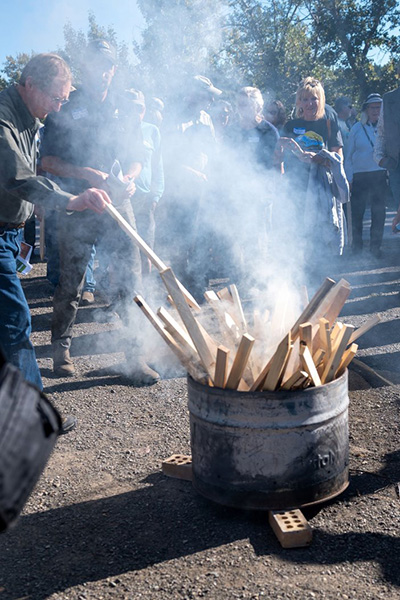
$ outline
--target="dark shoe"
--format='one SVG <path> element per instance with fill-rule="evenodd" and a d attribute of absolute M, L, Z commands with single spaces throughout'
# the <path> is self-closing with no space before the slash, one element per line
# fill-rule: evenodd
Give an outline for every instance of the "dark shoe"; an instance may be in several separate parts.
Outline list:
<path fill-rule="evenodd" d="M 81 298 L 80 304 L 83 306 L 87 306 L 93 304 L 95 301 L 94 295 L 92 292 L 88 291 L 84 291 Z"/>
<path fill-rule="evenodd" d="M 75 372 L 75 368 L 71 359 L 69 349 L 59 345 L 53 347 L 53 371 L 57 376 L 62 377 L 66 377 L 73 376 Z"/>
<path fill-rule="evenodd" d="M 62 419 L 62 424 L 60 429 L 58 435 L 64 435 L 70 432 L 75 428 L 77 424 L 77 419 L 72 416 L 68 416 Z"/>
<path fill-rule="evenodd" d="M 136 385 L 141 386 L 148 386 L 152 385 L 156 383 L 160 380 L 160 376 L 157 372 L 147 365 L 143 358 L 139 357 L 134 357 L 131 359 L 127 360 L 127 365 L 126 374 Z"/>

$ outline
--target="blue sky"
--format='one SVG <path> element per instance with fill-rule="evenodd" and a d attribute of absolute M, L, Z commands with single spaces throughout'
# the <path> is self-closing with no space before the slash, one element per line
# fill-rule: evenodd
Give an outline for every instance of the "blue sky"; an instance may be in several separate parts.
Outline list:
<path fill-rule="evenodd" d="M 94 12 L 98 24 L 105 27 L 112 25 L 117 33 L 119 41 L 126 41 L 130 47 L 131 39 L 140 39 L 140 35 L 144 22 L 135 0 L 47 0 L 43 2 L 39 0 L 0 0 L 1 7 L 0 64 L 1 69 L 7 55 L 14 56 L 20 52 L 48 52 L 64 45 L 63 28 L 66 22 L 70 22 L 75 29 L 80 29 L 86 34 L 88 27 L 88 11 Z"/>

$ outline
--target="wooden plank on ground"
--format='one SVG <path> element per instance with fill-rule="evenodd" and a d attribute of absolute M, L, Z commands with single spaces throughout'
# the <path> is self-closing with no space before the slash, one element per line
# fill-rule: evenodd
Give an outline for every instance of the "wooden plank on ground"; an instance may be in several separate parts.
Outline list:
<path fill-rule="evenodd" d="M 227 380 L 226 385 L 226 389 L 237 389 L 247 364 L 250 353 L 255 341 L 253 337 L 248 334 L 244 334 L 242 337 Z"/>

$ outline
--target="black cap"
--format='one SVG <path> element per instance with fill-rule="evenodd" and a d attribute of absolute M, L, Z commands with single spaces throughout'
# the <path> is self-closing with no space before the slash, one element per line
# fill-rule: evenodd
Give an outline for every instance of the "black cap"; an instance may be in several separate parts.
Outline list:
<path fill-rule="evenodd" d="M 104 39 L 97 39 L 90 42 L 87 47 L 86 54 L 87 59 L 92 59 L 100 57 L 103 57 L 109 60 L 113 65 L 117 65 L 117 52 L 114 46 Z"/>

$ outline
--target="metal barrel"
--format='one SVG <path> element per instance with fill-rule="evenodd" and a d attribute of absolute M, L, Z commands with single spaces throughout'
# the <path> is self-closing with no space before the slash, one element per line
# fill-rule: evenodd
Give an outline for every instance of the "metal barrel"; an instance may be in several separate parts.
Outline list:
<path fill-rule="evenodd" d="M 346 371 L 341 377 L 327 384 L 302 390 L 269 392 L 241 392 L 202 385 L 188 376 L 188 403 L 190 418 L 193 487 L 202 495 L 220 504 L 237 508 L 266 510 L 296 508 L 328 500 L 340 494 L 348 485 L 349 444 L 348 423 L 348 380 Z"/>

